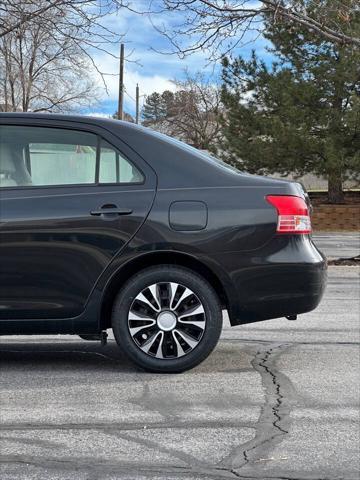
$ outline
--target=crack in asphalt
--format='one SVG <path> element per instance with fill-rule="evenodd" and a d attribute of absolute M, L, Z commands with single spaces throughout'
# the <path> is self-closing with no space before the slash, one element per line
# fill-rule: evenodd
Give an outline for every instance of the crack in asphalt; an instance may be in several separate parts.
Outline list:
<path fill-rule="evenodd" d="M 253 368 L 260 374 L 265 392 L 265 400 L 261 414 L 255 427 L 256 431 L 254 439 L 236 447 L 231 455 L 221 461 L 219 465 L 214 465 L 199 459 L 195 456 L 180 452 L 172 448 L 160 446 L 158 442 L 149 439 L 139 438 L 114 428 L 105 425 L 106 433 L 141 445 L 177 459 L 184 462 L 185 466 L 166 466 L 167 475 L 174 469 L 179 473 L 180 471 L 198 475 L 217 478 L 247 478 L 240 474 L 238 470 L 252 463 L 273 446 L 275 440 L 288 433 L 289 413 L 289 408 L 287 404 L 284 385 L 290 381 L 277 371 L 274 365 L 275 359 L 290 345 L 275 345 L 258 350 L 252 361 Z M 169 427 L 169 423 L 176 424 L 183 428 L 185 427 L 177 413 L 170 409 L 168 404 L 160 405 L 152 399 L 149 385 L 146 381 L 143 388 L 143 393 L 140 398 L 133 399 L 133 402 L 149 410 L 159 412 L 163 417 L 165 422 L 158 422 L 157 429 L 165 426 Z M 72 460 L 51 458 L 34 459 L 26 458 L 26 460 L 16 456 L 16 462 L 22 462 L 50 467 L 61 464 L 81 468 L 81 459 Z M 145 470 L 160 473 L 163 467 L 148 464 Z M 116 470 L 131 469 L 122 463 L 116 465 Z M 111 471 L 114 466 L 113 462 L 105 461 Z M 91 469 L 95 468 L 100 463 L 92 460 Z M 1 457 L 1 461 L 6 463 L 12 460 Z M 142 467 L 137 464 L 137 471 L 141 471 Z M 94 425 L 87 425 L 86 428 L 94 428 Z M 44 429 L 43 425 L 38 425 L 38 429 Z M 57 425 L 51 425 L 51 429 L 56 429 Z M 104 462 L 100 462 L 101 468 L 104 468 Z"/>
<path fill-rule="evenodd" d="M 120 475 L 135 472 L 151 479 L 155 474 L 163 475 L 167 478 L 180 478 L 194 475 L 198 478 L 213 479 L 272 480 L 335 480 L 340 477 L 334 477 L 274 475 L 265 475 L 257 461 L 269 458 L 269 453 L 277 444 L 282 442 L 290 428 L 290 409 L 296 397 L 291 381 L 276 368 L 276 362 L 283 353 L 298 343 L 304 344 L 309 342 L 296 342 L 276 343 L 258 340 L 235 339 L 230 341 L 242 341 L 250 344 L 257 343 L 259 348 L 255 354 L 251 352 L 253 358 L 251 363 L 254 369 L 261 377 L 265 398 L 257 423 L 250 423 L 206 422 L 183 422 L 180 413 L 173 410 L 169 404 L 159 405 L 152 396 L 149 385 L 138 372 L 130 372 L 144 384 L 142 395 L 132 400 L 132 402 L 148 410 L 159 413 L 163 416 L 164 421 L 143 425 L 129 423 L 105 424 L 2 424 L 0 430 L 78 430 L 101 430 L 105 433 L 147 447 L 184 462 L 185 466 L 169 464 L 164 465 L 153 463 L 144 465 L 138 462 L 120 461 L 82 457 L 73 458 L 69 457 L 61 458 L 45 456 L 37 457 L 18 455 L 0 455 L 0 463 L 5 464 L 21 464 L 60 471 L 85 470 L 88 480 L 100 479 L 102 473 Z M 239 445 L 217 465 L 211 464 L 196 457 L 169 447 L 162 447 L 158 442 L 148 439 L 140 438 L 125 432 L 129 431 L 140 432 L 145 429 L 175 428 L 211 428 L 220 425 L 224 427 L 252 428 L 256 430 L 254 439 Z M 74 350 L 70 353 L 98 353 Z M 106 359 L 117 360 L 103 354 Z M 356 342 L 346 342 L 346 344 L 356 345 Z M 311 344 L 322 344 L 323 342 L 311 342 Z M 339 345 L 343 342 L 333 342 Z M 14 436 L 11 440 L 17 440 Z"/>
<path fill-rule="evenodd" d="M 275 427 L 281 432 L 285 434 L 290 433 L 284 429 L 278 424 L 283 420 L 280 414 L 281 410 L 284 400 L 284 396 L 281 392 L 280 384 L 278 380 L 278 374 L 271 370 L 267 364 L 270 360 L 270 356 L 272 353 L 273 349 L 269 349 L 265 354 L 263 360 L 257 364 L 263 368 L 266 372 L 270 376 L 276 392 L 275 403 L 271 408 L 273 413 L 277 420 L 273 422 L 274 427 Z"/>
<path fill-rule="evenodd" d="M 284 436 L 288 434 L 290 425 L 290 405 L 294 395 L 294 390 L 290 380 L 276 369 L 275 362 L 280 355 L 292 345 L 289 344 L 274 344 L 269 348 L 260 348 L 252 361 L 253 368 L 260 374 L 265 392 L 265 400 L 257 425 L 255 437 L 248 442 L 235 448 L 232 453 L 222 460 L 221 465 L 234 473 L 239 475 L 238 471 L 246 466 L 250 466 L 254 469 L 254 462 L 265 455 L 268 451 L 274 447 L 274 443 L 280 443 Z"/>

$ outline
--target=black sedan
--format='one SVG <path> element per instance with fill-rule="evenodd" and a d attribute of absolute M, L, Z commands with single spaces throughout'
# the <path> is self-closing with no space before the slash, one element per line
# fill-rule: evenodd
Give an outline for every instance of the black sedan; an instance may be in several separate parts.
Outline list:
<path fill-rule="evenodd" d="M 315 308 L 321 299 L 326 281 L 326 260 L 312 243 L 308 196 L 300 184 L 245 174 L 187 145 L 152 131 L 126 122 L 82 117 L 38 114 L 0 114 L 0 334 L 76 334 L 85 339 L 105 339 L 106 330 L 112 328 L 118 344 L 134 362 L 146 369 L 159 372 L 179 372 L 193 367 L 206 358 L 217 344 L 222 328 L 222 311 L 226 309 L 232 326 L 281 317 L 293 318 Z"/>

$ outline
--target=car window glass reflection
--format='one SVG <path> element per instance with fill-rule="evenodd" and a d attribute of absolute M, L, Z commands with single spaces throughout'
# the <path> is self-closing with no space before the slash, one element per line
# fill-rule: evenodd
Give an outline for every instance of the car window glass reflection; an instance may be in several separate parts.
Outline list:
<path fill-rule="evenodd" d="M 96 162 L 96 147 L 89 145 L 67 144 L 30 143 L 29 148 L 32 185 L 53 185 L 84 184 L 90 184 L 95 182 Z"/>
<path fill-rule="evenodd" d="M 102 183 L 142 183 L 144 179 L 142 175 L 136 167 L 111 145 L 94 134 L 80 131 L 37 127 L 9 126 L 0 126 L 0 187 L 74 185 Z M 99 178 L 97 179 L 96 171 L 97 159 L 99 159 Z"/>
<path fill-rule="evenodd" d="M 108 143 L 102 140 L 101 144 L 100 157 L 100 164 L 99 183 L 138 183 L 143 181 L 143 177 L 137 168 L 126 159 Z"/>

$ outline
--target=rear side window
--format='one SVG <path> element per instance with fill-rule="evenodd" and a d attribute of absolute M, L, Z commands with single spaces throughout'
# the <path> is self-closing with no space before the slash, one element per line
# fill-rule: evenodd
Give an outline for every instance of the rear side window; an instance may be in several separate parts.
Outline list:
<path fill-rule="evenodd" d="M 143 181 L 142 175 L 137 168 L 121 155 L 117 150 L 104 140 L 102 140 L 100 146 L 100 164 L 99 179 L 100 183 L 139 183 Z"/>
<path fill-rule="evenodd" d="M 80 131 L 52 128 L 12 126 L 0 126 L 0 187 L 29 186 L 82 185 L 105 183 L 121 184 L 142 183 L 144 179 L 139 170 L 114 147 L 94 134 Z"/>

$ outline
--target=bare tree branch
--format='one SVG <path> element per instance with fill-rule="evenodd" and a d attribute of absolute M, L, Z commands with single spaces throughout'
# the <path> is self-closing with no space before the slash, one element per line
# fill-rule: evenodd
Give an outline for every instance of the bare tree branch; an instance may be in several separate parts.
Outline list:
<path fill-rule="evenodd" d="M 66 14 L 66 10 L 58 11 L 48 10 L 42 13 L 42 17 L 35 17 L 23 23 L 17 28 L 6 35 L 0 38 L 0 102 L 4 111 L 68 111 L 80 106 L 87 106 L 95 102 L 97 94 L 97 90 L 89 75 L 91 71 L 89 60 L 83 49 L 77 42 L 79 27 L 71 26 L 55 29 L 55 25 L 61 24 Z"/>
<path fill-rule="evenodd" d="M 48 12 L 63 13 L 66 9 L 67 13 L 66 20 L 73 26 L 78 26 L 85 33 L 93 32 L 94 36 L 93 41 L 95 45 L 101 41 L 105 33 L 110 36 L 106 39 L 118 37 L 118 33 L 111 30 L 102 24 L 101 20 L 110 14 L 117 12 L 122 8 L 132 9 L 130 5 L 126 0 L 19 0 L 7 0 L 0 4 L 0 38 L 17 29 L 36 18 L 39 24 L 42 19 L 48 19 Z"/>
<path fill-rule="evenodd" d="M 209 150 L 216 141 L 219 135 L 221 126 L 218 113 L 220 108 L 220 93 L 217 86 L 212 84 L 200 73 L 192 76 L 187 72 L 185 72 L 185 79 L 181 81 L 174 80 L 177 90 L 174 92 L 166 91 L 161 94 L 155 93 L 149 96 L 146 100 L 143 109 L 144 125 L 148 126 L 154 129 L 175 137 L 197 148 L 204 150 Z"/>
<path fill-rule="evenodd" d="M 113 52 L 113 46 L 124 41 L 124 35 L 115 28 L 109 28 L 106 20 L 109 15 L 118 13 L 124 9 L 137 13 L 130 3 L 135 0 L 25 0 L 0 0 L 0 40 L 5 46 L 10 37 L 16 38 L 20 31 L 33 29 L 35 24 L 39 26 L 41 34 L 53 39 L 52 43 L 54 50 L 56 42 L 63 55 L 65 46 L 77 46 L 77 51 L 84 62 L 86 58 L 90 69 L 98 74 L 102 81 L 105 91 L 107 92 L 106 76 L 111 75 L 97 66 L 94 55 L 95 51 L 118 58 Z M 51 62 L 54 70 L 54 51 L 47 60 L 46 44 L 44 48 L 40 45 L 37 46 L 37 59 L 42 51 L 42 59 L 45 63 L 40 69 L 42 75 L 47 63 Z M 39 73 L 39 64 L 35 64 L 33 75 L 36 80 Z M 4 94 L 7 100 L 10 94 L 9 92 L 10 80 L 8 80 Z M 60 69 L 59 62 L 59 57 L 55 68 Z M 127 54 L 127 63 L 132 61 Z M 21 54 L 22 48 L 16 53 Z M 65 45 L 65 38 L 69 40 Z M 9 61 L 3 58 L 4 63 Z"/>
<path fill-rule="evenodd" d="M 211 58 L 216 60 L 223 55 L 228 53 L 234 48 L 254 39 L 254 36 L 261 34 L 264 28 L 264 20 L 275 22 L 281 21 L 288 23 L 290 29 L 292 25 L 299 25 L 311 31 L 321 39 L 355 48 L 360 48 L 359 20 L 360 10 L 358 0 L 320 0 L 316 2 L 309 0 L 260 0 L 256 3 L 252 0 L 152 0 L 152 21 L 155 28 L 165 36 L 171 43 L 174 49 L 172 53 L 177 53 L 183 56 L 198 51 L 208 51 Z M 169 30 L 168 25 L 157 24 L 157 13 L 161 18 L 165 11 L 180 14 L 178 22 Z M 316 12 L 312 13 L 311 4 L 316 6 Z"/>

